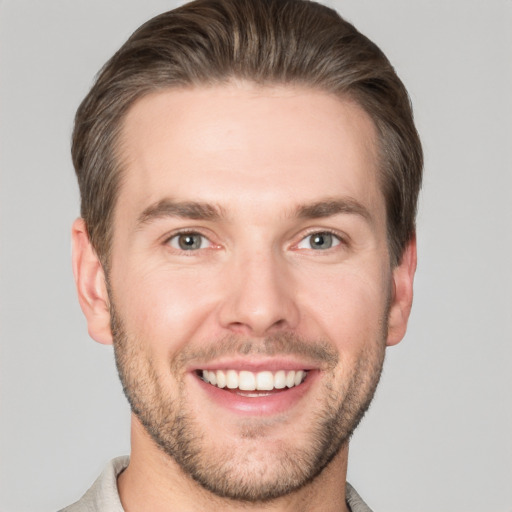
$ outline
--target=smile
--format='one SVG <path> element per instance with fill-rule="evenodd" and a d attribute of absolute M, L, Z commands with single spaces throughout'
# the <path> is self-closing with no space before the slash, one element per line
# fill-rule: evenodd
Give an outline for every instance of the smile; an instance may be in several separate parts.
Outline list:
<path fill-rule="evenodd" d="M 198 372 L 204 381 L 219 388 L 236 389 L 243 391 L 269 391 L 295 387 L 300 385 L 305 379 L 307 375 L 307 370 L 286 370 L 253 372 L 249 371 L 239 371 L 230 369 L 228 370 L 203 370 Z"/>

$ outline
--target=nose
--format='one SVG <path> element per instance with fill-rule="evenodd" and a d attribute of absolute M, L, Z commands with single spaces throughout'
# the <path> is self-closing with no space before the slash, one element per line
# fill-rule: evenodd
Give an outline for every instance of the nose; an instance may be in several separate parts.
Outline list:
<path fill-rule="evenodd" d="M 225 290 L 219 313 L 219 319 L 222 327 L 236 333 L 258 337 L 269 335 L 281 330 L 290 330 L 296 328 L 299 322 L 300 314 L 296 300 L 294 282 L 291 272 L 284 261 L 270 252 L 266 254 L 259 253 L 239 258 L 226 269 Z"/>

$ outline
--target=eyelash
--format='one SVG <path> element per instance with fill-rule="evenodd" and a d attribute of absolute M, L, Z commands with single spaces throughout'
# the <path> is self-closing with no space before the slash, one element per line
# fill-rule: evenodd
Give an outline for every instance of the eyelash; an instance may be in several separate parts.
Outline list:
<path fill-rule="evenodd" d="M 339 246 L 339 245 L 346 244 L 344 237 L 337 233 L 331 230 L 327 230 L 313 230 L 304 236 L 294 247 L 301 249 L 300 245 L 310 239 L 316 236 L 320 237 L 320 236 L 324 237 L 327 236 L 332 238 L 331 242 L 333 245 L 324 249 L 318 249 L 318 252 L 329 251 L 327 250 L 333 249 Z M 312 247 L 304 249 L 314 250 Z"/>
<path fill-rule="evenodd" d="M 172 249 L 183 252 L 195 252 L 195 250 L 210 248 L 213 244 L 209 238 L 205 235 L 198 231 L 190 230 L 185 230 L 174 233 L 170 236 L 165 239 L 164 244 L 172 247 Z M 208 241 L 209 247 L 199 247 L 195 249 L 185 249 L 181 247 L 173 247 L 171 242 L 175 239 L 177 240 L 181 237 L 185 237 L 190 235 L 190 237 L 195 236 L 201 237 L 202 241 Z"/>

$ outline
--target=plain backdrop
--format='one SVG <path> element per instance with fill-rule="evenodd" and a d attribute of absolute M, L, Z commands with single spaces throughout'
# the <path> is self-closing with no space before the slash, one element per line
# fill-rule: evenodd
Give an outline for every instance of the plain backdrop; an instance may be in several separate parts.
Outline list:
<path fill-rule="evenodd" d="M 419 260 L 414 308 L 408 333 L 402 344 L 389 349 L 382 382 L 373 405 L 351 442 L 349 479 L 376 512 L 512 512 L 512 300 L 511 156 L 512 136 L 512 2 L 508 0 L 335 0 L 328 2 L 383 48 L 409 89 L 426 155 L 426 171 L 419 218 Z M 70 225 L 78 213 L 78 194 L 68 149 L 74 113 L 100 67 L 141 22 L 178 4 L 161 0 L 2 0 L 0 4 L 0 328 L 1 343 L 0 394 L 0 510 L 4 512 L 53 511 L 79 498 L 110 458 L 129 452 L 129 411 L 115 373 L 112 350 L 90 340 L 75 295 L 70 263 Z"/>

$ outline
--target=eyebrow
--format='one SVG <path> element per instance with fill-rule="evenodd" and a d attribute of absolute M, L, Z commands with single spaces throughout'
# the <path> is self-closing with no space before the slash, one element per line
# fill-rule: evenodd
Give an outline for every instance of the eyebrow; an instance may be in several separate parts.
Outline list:
<path fill-rule="evenodd" d="M 177 202 L 170 199 L 163 199 L 146 208 L 139 217 L 138 222 L 139 225 L 148 223 L 156 219 L 168 217 L 174 217 L 198 220 L 205 220 L 214 221 L 219 220 L 222 216 L 222 209 L 209 203 L 197 202 Z"/>
<path fill-rule="evenodd" d="M 186 219 L 216 221 L 226 216 L 222 207 L 208 203 L 191 201 L 179 202 L 166 198 L 155 203 L 146 208 L 141 214 L 138 219 L 138 224 L 141 225 L 149 223 L 157 219 L 168 217 L 174 217 Z M 351 198 L 342 198 L 338 199 L 330 199 L 318 201 L 310 204 L 300 205 L 293 211 L 296 218 L 309 219 L 323 218 L 341 214 L 352 214 L 362 216 L 366 221 L 371 222 L 372 218 L 367 208 L 359 202 Z"/>
<path fill-rule="evenodd" d="M 351 198 L 342 198 L 338 199 L 332 199 L 320 201 L 310 204 L 298 206 L 296 213 L 297 217 L 308 219 L 323 218 L 341 214 L 352 214 L 361 216 L 368 222 L 372 222 L 372 217 L 368 209 L 358 201 Z"/>

